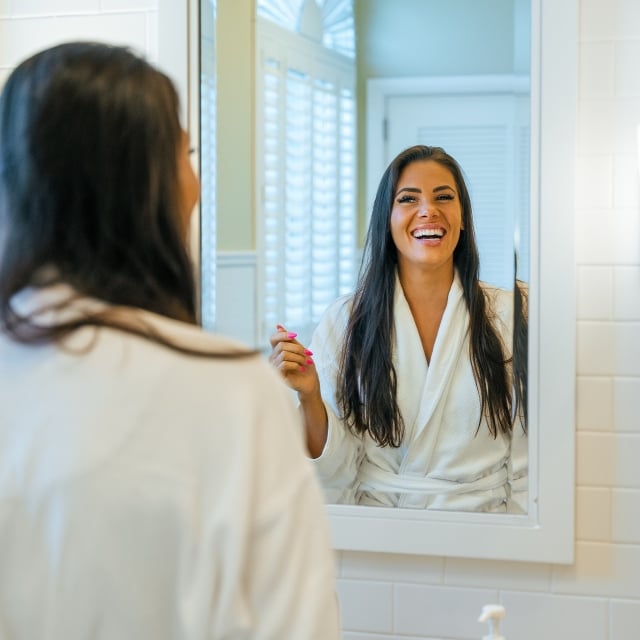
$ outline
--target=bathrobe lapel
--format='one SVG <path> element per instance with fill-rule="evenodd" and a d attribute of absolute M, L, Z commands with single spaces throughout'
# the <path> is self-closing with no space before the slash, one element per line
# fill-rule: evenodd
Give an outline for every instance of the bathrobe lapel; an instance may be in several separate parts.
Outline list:
<path fill-rule="evenodd" d="M 451 380 L 460 358 L 462 349 L 468 344 L 466 339 L 469 321 L 460 280 L 456 272 L 450 291 L 435 343 L 430 364 L 427 363 L 417 329 L 399 281 L 396 281 L 394 312 L 395 328 L 395 357 L 398 374 L 398 391 L 397 396 L 399 407 L 405 421 L 406 435 L 406 450 L 400 465 L 400 473 L 424 475 L 428 473 L 432 456 L 437 446 Z M 399 361 L 403 363 L 402 368 L 398 366 Z"/>

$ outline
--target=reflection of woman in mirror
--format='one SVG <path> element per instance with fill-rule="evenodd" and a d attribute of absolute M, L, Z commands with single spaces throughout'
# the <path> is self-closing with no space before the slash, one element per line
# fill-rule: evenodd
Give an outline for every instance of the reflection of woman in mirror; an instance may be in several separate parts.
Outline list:
<path fill-rule="evenodd" d="M 479 258 L 474 232 L 470 198 L 459 164 L 440 147 L 413 146 L 396 156 L 382 177 L 374 203 L 358 285 L 353 296 L 340 298 L 329 307 L 315 332 L 308 350 L 281 326 L 273 336 L 271 360 L 297 392 L 306 426 L 308 447 L 330 502 L 374 505 L 498 512 L 519 512 L 526 501 L 526 457 L 511 458 L 512 440 L 522 413 L 521 394 L 515 392 L 511 368 L 513 329 L 513 293 L 479 282 Z"/>
<path fill-rule="evenodd" d="M 0 489 L 0 626 L 15 638 L 300 638 L 335 639 L 340 636 L 329 536 L 320 487 L 305 454 L 295 407 L 277 374 L 258 355 L 223 338 L 208 335 L 196 326 L 195 282 L 184 238 L 200 186 L 191 166 L 188 137 L 180 126 L 178 96 L 169 78 L 126 49 L 93 43 L 68 43 L 40 52 L 16 67 L 7 80 L 0 98 Z M 314 595 L 302 603 L 300 593 Z"/>

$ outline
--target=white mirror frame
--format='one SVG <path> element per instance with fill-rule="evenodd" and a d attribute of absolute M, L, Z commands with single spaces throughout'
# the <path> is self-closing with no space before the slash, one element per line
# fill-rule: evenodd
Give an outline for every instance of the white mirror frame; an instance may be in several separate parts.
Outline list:
<path fill-rule="evenodd" d="M 575 336 L 574 186 L 575 130 L 577 103 L 577 37 L 578 21 L 577 0 L 532 0 L 531 139 L 531 261 L 529 314 L 529 508 L 526 516 L 427 511 L 340 505 L 328 505 L 334 548 L 341 550 L 434 555 L 556 563 L 572 563 L 574 558 L 574 460 Z"/>

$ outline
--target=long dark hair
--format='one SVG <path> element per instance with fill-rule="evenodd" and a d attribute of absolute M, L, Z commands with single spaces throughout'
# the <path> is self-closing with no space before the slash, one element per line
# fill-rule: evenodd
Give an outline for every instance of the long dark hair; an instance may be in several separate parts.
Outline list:
<path fill-rule="evenodd" d="M 431 160 L 448 169 L 454 177 L 462 208 L 462 232 L 453 257 L 462 284 L 464 299 L 470 315 L 470 359 L 481 405 L 479 428 L 484 415 L 491 435 L 495 438 L 499 432 L 509 433 L 512 428 L 513 395 L 508 366 L 510 361 L 505 354 L 502 343 L 488 315 L 486 298 L 479 282 L 479 257 L 473 225 L 471 201 L 462 171 L 456 160 L 441 148 L 418 145 L 401 152 L 389 165 L 381 179 L 374 203 L 364 249 L 364 255 L 348 323 L 339 371 L 337 398 L 347 425 L 356 434 L 367 434 L 381 446 L 400 446 L 404 433 L 404 423 L 396 400 L 397 376 L 392 360 L 393 306 L 397 259 L 397 251 L 390 232 L 390 214 L 399 177 L 405 166 L 417 161 Z"/>
<path fill-rule="evenodd" d="M 515 392 L 515 410 L 523 430 L 526 434 L 528 427 L 528 298 L 528 288 L 525 282 L 516 278 L 514 289 L 514 316 L 512 369 Z"/>
<path fill-rule="evenodd" d="M 115 306 L 140 308 L 189 323 L 196 323 L 196 286 L 179 213 L 178 155 L 181 138 L 178 94 L 169 78 L 126 48 L 91 42 L 72 42 L 52 47 L 25 60 L 8 76 L 0 101 L 0 327 L 15 340 L 30 343 L 58 340 L 83 325 L 108 325 L 165 343 L 163 337 L 150 334 L 139 322 L 121 323 L 107 312 L 95 313 L 53 326 L 39 326 L 33 316 L 22 316 L 12 307 L 12 296 L 26 287 L 65 282 L 79 295 L 96 298 Z"/>

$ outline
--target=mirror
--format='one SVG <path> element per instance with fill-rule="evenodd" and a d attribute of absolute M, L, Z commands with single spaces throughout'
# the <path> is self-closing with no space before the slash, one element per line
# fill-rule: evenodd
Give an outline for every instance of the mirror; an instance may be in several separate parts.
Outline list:
<path fill-rule="evenodd" d="M 530 253 L 528 270 L 530 287 L 529 308 L 530 329 L 529 344 L 530 491 L 527 515 L 521 516 L 376 508 L 344 505 L 329 505 L 336 549 L 344 549 L 561 562 L 572 561 L 573 511 L 573 318 L 572 201 L 573 123 L 575 115 L 575 53 L 577 13 L 573 0 L 558 8 L 549 0 L 532 0 L 530 29 L 531 53 L 531 146 L 530 197 L 527 209 Z M 226 310 L 216 315 L 216 329 L 229 333 L 238 328 L 238 319 L 259 315 L 260 303 L 255 293 L 259 278 L 255 250 L 251 240 L 258 227 L 252 217 L 254 198 L 236 190 L 234 215 L 248 216 L 248 243 L 236 242 L 231 251 L 225 248 L 225 240 L 218 244 L 217 255 L 203 251 L 203 281 L 203 300 L 215 289 L 216 308 Z M 219 0 L 217 34 L 232 33 L 241 45 L 246 32 L 237 29 L 239 19 L 247 29 L 253 22 L 253 2 L 236 3 L 233 17 L 224 0 Z M 202 236 L 217 213 L 217 233 L 225 228 L 224 194 L 202 204 Z M 221 95 L 217 132 L 228 136 L 241 114 L 230 114 L 229 102 L 223 111 Z M 235 80 L 249 85 L 242 72 L 252 78 L 253 64 L 241 55 L 233 58 Z M 217 81 L 229 75 L 230 58 L 225 64 L 221 45 L 217 48 Z M 219 137 L 217 162 L 232 166 L 235 154 L 223 153 Z M 207 188 L 206 167 L 207 145 L 202 137 L 203 191 Z M 247 325 L 249 341 L 255 344 L 261 328 Z M 246 192 L 247 176 L 255 178 L 247 163 L 242 176 Z M 243 144 L 246 126 L 233 132 Z M 238 16 L 238 3 L 244 5 L 244 15 Z M 446 3 L 461 6 L 462 0 Z M 235 321 L 224 320 L 232 316 L 235 308 Z M 520 235 L 520 246 L 528 244 Z M 245 118 L 244 125 L 255 126 Z M 252 292 L 243 298 L 241 292 Z"/>

